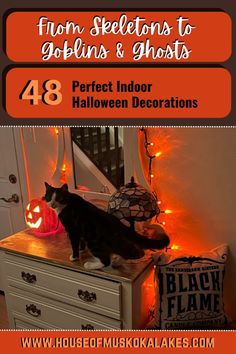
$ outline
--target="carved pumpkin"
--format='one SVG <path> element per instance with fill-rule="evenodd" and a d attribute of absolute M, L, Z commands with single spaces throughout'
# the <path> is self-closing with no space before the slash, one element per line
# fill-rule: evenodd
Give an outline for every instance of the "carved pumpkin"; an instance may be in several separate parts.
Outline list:
<path fill-rule="evenodd" d="M 25 219 L 26 223 L 32 230 L 36 235 L 41 236 L 48 236 L 56 233 L 63 230 L 63 228 L 59 220 L 55 211 L 48 206 L 46 202 L 38 198 L 39 199 L 34 199 L 27 205 L 25 215 Z"/>

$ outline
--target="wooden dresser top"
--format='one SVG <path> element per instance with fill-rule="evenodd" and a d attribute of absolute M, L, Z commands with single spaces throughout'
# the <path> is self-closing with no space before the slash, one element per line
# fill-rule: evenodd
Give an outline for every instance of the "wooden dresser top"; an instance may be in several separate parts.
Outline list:
<path fill-rule="evenodd" d="M 151 252 L 147 251 L 145 256 L 141 259 L 132 261 L 126 261 L 123 265 L 115 269 L 110 266 L 99 270 L 86 270 L 83 266 L 84 262 L 91 256 L 86 252 L 82 252 L 80 260 L 72 262 L 68 259 L 71 253 L 71 248 L 69 240 L 65 232 L 56 235 L 45 237 L 38 237 L 33 234 L 31 230 L 24 230 L 0 241 L 0 250 L 20 255 L 34 260 L 38 260 L 64 268 L 89 274 L 93 274 L 100 277 L 120 281 L 124 281 L 133 282 L 152 262 Z"/>

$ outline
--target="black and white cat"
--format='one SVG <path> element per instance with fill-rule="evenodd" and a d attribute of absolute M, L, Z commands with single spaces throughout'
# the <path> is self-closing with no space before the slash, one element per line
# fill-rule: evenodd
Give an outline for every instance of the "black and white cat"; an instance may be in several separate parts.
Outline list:
<path fill-rule="evenodd" d="M 66 184 L 59 188 L 52 187 L 45 181 L 46 192 L 43 198 L 51 208 L 55 209 L 61 222 L 68 234 L 72 247 L 73 253 L 70 257 L 71 262 L 79 258 L 79 250 L 81 241 L 85 242 L 87 247 L 94 257 L 93 262 L 89 261 L 84 264 L 85 269 L 98 269 L 110 265 L 112 256 L 117 255 L 125 259 L 137 259 L 144 256 L 144 249 L 148 249 L 152 248 L 159 249 L 165 248 L 169 243 L 169 237 L 166 235 L 162 235 L 161 239 L 150 239 L 137 233 L 119 221 L 119 219 L 98 208 L 78 195 L 69 192 Z"/>

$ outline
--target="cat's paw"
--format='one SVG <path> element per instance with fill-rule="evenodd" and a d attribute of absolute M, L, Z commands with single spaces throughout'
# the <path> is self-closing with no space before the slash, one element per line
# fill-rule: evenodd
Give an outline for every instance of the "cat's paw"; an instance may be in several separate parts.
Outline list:
<path fill-rule="evenodd" d="M 117 255 L 113 254 L 115 255 L 112 255 L 111 260 L 111 264 L 113 268 L 117 268 L 123 265 L 125 261 L 121 256 Z"/>
<path fill-rule="evenodd" d="M 96 258 L 92 261 L 88 261 L 84 263 L 84 268 L 90 270 L 96 269 L 100 269 L 104 267 L 105 265 L 99 260 L 101 259 Z"/>
<path fill-rule="evenodd" d="M 75 257 L 72 255 L 70 255 L 69 260 L 73 262 L 77 260 L 78 260 L 79 257 Z"/>

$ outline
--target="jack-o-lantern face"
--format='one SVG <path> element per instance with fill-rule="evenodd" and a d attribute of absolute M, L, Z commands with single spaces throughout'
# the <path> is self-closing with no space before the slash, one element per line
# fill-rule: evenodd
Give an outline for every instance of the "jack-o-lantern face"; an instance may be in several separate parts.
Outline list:
<path fill-rule="evenodd" d="M 36 215 L 39 215 L 40 212 L 40 207 L 38 206 L 35 207 L 31 213 L 30 208 L 30 204 L 28 204 L 27 208 L 28 212 L 27 217 L 28 219 L 27 223 L 30 228 L 33 228 L 38 229 L 40 226 L 42 222 L 42 218 L 43 217 L 39 216 L 38 219 Z M 36 219 L 36 222 L 33 222 L 33 219 Z M 32 222 L 30 221 L 31 219 L 32 221 Z"/>
<path fill-rule="evenodd" d="M 59 220 L 54 210 L 50 208 L 49 207 L 46 202 L 38 198 L 39 199 L 34 199 L 28 204 L 26 208 L 25 219 L 28 226 L 33 230 L 43 234 L 47 233 L 56 232 L 59 226 Z"/>

